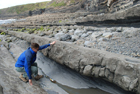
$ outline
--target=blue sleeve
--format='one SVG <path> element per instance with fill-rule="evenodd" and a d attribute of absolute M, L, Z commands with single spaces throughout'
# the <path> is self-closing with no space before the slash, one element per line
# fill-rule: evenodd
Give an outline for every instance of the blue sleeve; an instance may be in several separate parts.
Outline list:
<path fill-rule="evenodd" d="M 46 48 L 51 45 L 49 44 L 45 44 L 47 45 L 43 45 L 39 47 L 39 50 L 41 50 Z"/>
<path fill-rule="evenodd" d="M 32 80 L 31 73 L 31 57 L 30 53 L 25 53 L 25 63 L 24 64 L 25 70 L 30 80 L 31 78 Z"/>

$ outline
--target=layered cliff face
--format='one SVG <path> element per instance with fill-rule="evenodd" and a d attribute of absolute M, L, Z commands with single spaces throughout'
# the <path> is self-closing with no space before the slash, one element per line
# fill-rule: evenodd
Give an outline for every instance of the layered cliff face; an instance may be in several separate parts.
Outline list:
<path fill-rule="evenodd" d="M 42 4 L 46 4 L 46 7 L 47 8 L 43 7 L 44 9 L 45 10 L 41 10 L 42 9 L 40 5 L 40 9 L 39 8 L 37 9 L 29 9 L 22 12 L 22 10 L 18 10 L 18 13 L 16 13 L 17 11 L 11 13 L 7 13 L 7 11 L 13 11 L 18 9 L 17 7 L 16 9 L 10 8 L 0 10 L 0 18 L 12 18 L 16 17 L 14 18 L 26 17 L 34 15 L 38 15 L 39 13 L 39 15 L 43 13 L 66 13 L 83 12 L 88 12 L 92 13 L 91 12 L 96 14 L 105 13 L 110 13 L 117 12 L 117 11 L 126 9 L 132 7 L 137 4 L 139 4 L 139 0 L 52 0 L 51 2 L 47 3 L 47 5 L 45 2 Z"/>
<path fill-rule="evenodd" d="M 72 12 L 92 12 L 101 13 L 116 12 L 120 10 L 127 9 L 125 8 L 131 7 L 136 4 L 137 4 L 139 0 L 52 0 L 51 2 L 47 4 L 46 12 L 48 12 L 48 11 L 50 12 L 52 11 L 53 12 L 61 12 L 65 13 Z M 60 8 L 55 9 L 56 6 L 60 5 L 60 3 L 62 4 L 63 2 L 63 5 L 61 6 L 58 7 Z M 51 11 L 50 11 L 49 10 L 48 8 L 52 8 Z"/>

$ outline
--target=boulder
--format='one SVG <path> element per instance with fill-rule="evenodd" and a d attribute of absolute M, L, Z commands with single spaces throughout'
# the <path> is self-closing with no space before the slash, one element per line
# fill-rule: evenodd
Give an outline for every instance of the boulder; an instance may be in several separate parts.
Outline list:
<path fill-rule="evenodd" d="M 69 34 L 72 35 L 74 34 L 74 29 L 70 29 L 72 30 L 69 30 Z"/>
<path fill-rule="evenodd" d="M 71 39 L 73 42 L 79 39 L 79 37 L 75 35 L 73 35 L 72 34 Z"/>
<path fill-rule="evenodd" d="M 74 31 L 74 35 L 78 35 L 76 36 L 80 37 L 84 31 L 79 29 L 76 29 L 75 33 Z"/>
<path fill-rule="evenodd" d="M 60 40 L 62 36 L 65 36 L 65 33 L 58 33 L 56 34 L 55 35 L 55 39 Z"/>
<path fill-rule="evenodd" d="M 92 32 L 91 39 L 93 41 L 95 40 L 102 35 L 102 33 L 94 32 L 93 34 Z"/>
<path fill-rule="evenodd" d="M 89 34 L 85 33 L 81 35 L 81 38 L 84 38 L 88 36 L 88 35 Z"/>
<path fill-rule="evenodd" d="M 94 44 L 90 41 L 85 41 L 84 44 L 84 46 L 88 47 L 92 47 L 93 45 Z"/>
<path fill-rule="evenodd" d="M 103 37 L 107 38 L 111 38 L 113 34 L 109 32 L 105 33 L 103 33 Z"/>
<path fill-rule="evenodd" d="M 71 40 L 71 35 L 67 34 L 64 34 L 66 35 L 61 36 L 60 41 L 64 41 Z"/>

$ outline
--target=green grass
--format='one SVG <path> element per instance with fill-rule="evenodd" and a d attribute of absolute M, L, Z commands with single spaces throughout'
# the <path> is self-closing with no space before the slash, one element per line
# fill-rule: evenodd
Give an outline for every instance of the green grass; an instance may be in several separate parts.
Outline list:
<path fill-rule="evenodd" d="M 5 32 L 1 32 L 1 35 L 5 35 Z"/>
<path fill-rule="evenodd" d="M 46 4 L 50 1 L 46 1 L 46 2 L 35 3 L 22 5 L 15 6 L 3 9 L 0 9 L 0 13 L 4 13 L 2 12 L 7 13 L 15 13 L 19 14 L 23 12 L 29 11 L 32 10 L 30 11 L 37 9 L 42 9 L 46 8 Z"/>
<path fill-rule="evenodd" d="M 66 3 L 62 2 L 58 3 L 56 2 L 54 2 L 50 4 L 49 7 L 57 7 L 66 6 Z"/>
<path fill-rule="evenodd" d="M 36 30 L 38 31 L 44 31 L 44 27 L 42 25 L 41 27 Z"/>
<path fill-rule="evenodd" d="M 75 3 L 75 0 L 72 0 L 69 2 L 74 3 Z"/>
<path fill-rule="evenodd" d="M 63 22 L 61 21 L 60 19 L 59 23 Z"/>

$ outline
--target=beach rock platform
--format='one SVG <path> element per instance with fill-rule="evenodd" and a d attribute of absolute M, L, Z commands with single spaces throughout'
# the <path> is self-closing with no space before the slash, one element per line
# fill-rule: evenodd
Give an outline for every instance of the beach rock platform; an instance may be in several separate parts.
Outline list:
<path fill-rule="evenodd" d="M 46 56 L 54 60 L 63 65 L 67 66 L 76 71 L 84 75 L 91 77 L 98 77 L 106 80 L 119 86 L 125 90 L 134 92 L 139 94 L 140 93 L 139 88 L 140 88 L 139 83 L 139 74 L 140 60 L 135 58 L 133 58 L 126 56 L 118 54 L 116 54 L 100 50 L 96 49 L 85 48 L 85 47 L 73 45 L 66 42 L 56 40 L 57 42 L 56 44 L 49 48 L 41 51 Z M 35 42 L 40 44 L 38 45 L 42 45 L 53 41 L 56 39 L 53 39 L 45 37 L 41 37 L 36 35 L 9 31 L 5 30 L 1 30 L 0 32 L 5 32 L 5 33 L 19 38 L 25 40 L 30 43 Z"/>

